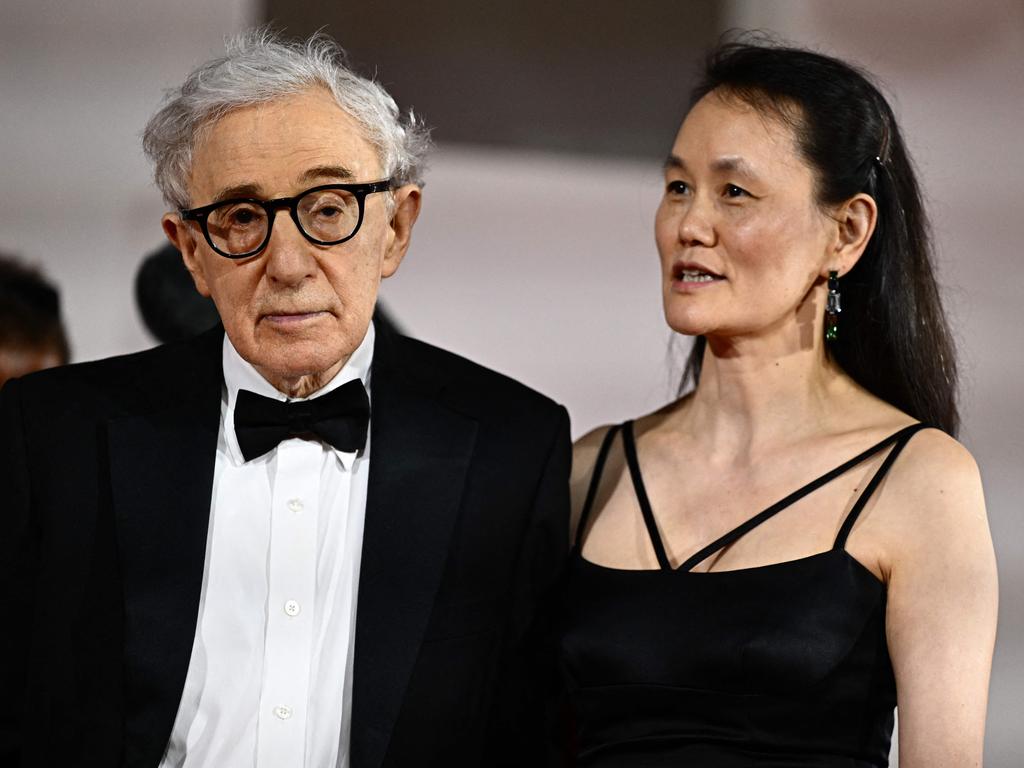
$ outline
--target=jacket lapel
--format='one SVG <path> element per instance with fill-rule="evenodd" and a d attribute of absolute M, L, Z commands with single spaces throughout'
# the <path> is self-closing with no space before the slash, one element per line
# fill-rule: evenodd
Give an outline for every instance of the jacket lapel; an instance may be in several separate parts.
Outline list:
<path fill-rule="evenodd" d="M 371 461 L 358 596 L 353 682 L 353 711 L 350 754 L 352 768 L 378 768 L 383 759 L 431 612 L 444 567 L 476 437 L 476 421 L 447 407 L 440 398 L 440 386 L 403 367 L 395 348 L 397 342 L 384 332 L 377 335 L 372 376 Z"/>
<path fill-rule="evenodd" d="M 157 764 L 169 739 L 191 656 L 204 571 L 207 533 L 220 413 L 221 389 L 220 330 L 170 354 L 170 364 L 155 373 L 167 397 L 162 404 L 154 394 L 152 409 L 111 420 L 108 429 L 112 497 L 124 593 L 126 690 L 125 759 L 128 766 Z"/>

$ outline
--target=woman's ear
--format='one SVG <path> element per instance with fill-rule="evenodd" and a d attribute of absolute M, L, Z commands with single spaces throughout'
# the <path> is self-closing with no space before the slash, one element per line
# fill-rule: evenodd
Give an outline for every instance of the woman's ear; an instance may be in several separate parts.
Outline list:
<path fill-rule="evenodd" d="M 874 232 L 877 220 L 877 204 L 871 196 L 864 193 L 859 193 L 841 205 L 832 217 L 836 224 L 836 235 L 833 245 L 832 259 L 826 266 L 826 270 L 836 270 L 841 276 L 850 271 L 863 254 L 871 237 Z"/>

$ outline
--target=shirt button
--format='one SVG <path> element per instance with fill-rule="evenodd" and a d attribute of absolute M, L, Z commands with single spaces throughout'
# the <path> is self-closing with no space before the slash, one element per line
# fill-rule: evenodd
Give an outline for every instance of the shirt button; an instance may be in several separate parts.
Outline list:
<path fill-rule="evenodd" d="M 287 506 L 289 510 L 293 513 L 297 514 L 303 511 L 304 507 L 303 501 L 298 498 L 293 498 L 287 502 Z"/>
<path fill-rule="evenodd" d="M 285 720 L 289 719 L 292 715 L 292 710 L 289 706 L 276 706 L 273 711 L 275 716 L 281 720 Z"/>
<path fill-rule="evenodd" d="M 301 609 L 300 604 L 294 600 L 290 600 L 285 603 L 284 608 L 285 613 L 289 616 L 293 617 L 299 614 Z"/>

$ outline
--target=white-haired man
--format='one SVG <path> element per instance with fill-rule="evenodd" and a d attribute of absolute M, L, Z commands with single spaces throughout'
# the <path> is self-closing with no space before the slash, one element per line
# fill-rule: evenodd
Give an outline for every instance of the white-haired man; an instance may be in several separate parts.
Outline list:
<path fill-rule="evenodd" d="M 224 327 L 186 343 L 14 380 L 0 396 L 0 483 L 6 535 L 2 545 L 4 606 L 18 625 L 5 632 L 3 756 L 26 765 L 325 767 L 538 765 L 545 760 L 545 715 L 556 687 L 547 628 L 553 592 L 567 545 L 569 435 L 565 409 L 515 382 L 426 344 L 375 332 L 371 319 L 379 282 L 399 269 L 419 210 L 426 131 L 378 86 L 344 68 L 338 47 L 322 36 L 294 45 L 257 32 L 231 43 L 226 56 L 195 71 L 149 123 L 143 140 L 171 212 L 163 216 L 163 232 L 180 251 L 200 293 L 213 297 Z"/>

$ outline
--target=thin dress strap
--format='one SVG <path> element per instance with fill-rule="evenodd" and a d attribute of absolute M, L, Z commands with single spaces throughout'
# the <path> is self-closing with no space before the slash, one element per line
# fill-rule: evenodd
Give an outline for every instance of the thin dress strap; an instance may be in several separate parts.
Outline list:
<path fill-rule="evenodd" d="M 584 532 L 592 507 L 594 503 L 602 474 L 612 443 L 616 434 L 620 430 L 620 425 L 614 425 L 607 430 L 602 442 L 594 465 L 588 490 L 577 526 L 575 540 L 575 549 L 580 549 Z"/>
<path fill-rule="evenodd" d="M 895 444 L 858 498 L 850 512 L 844 520 L 832 549 L 845 549 L 846 542 L 852 528 L 864 507 L 872 495 L 886 475 L 901 452 L 913 436 L 928 425 L 918 423 L 905 428 L 895 435 Z"/>
<path fill-rule="evenodd" d="M 632 420 L 627 420 L 622 426 L 624 452 L 636 495 L 648 533 L 660 567 L 664 570 L 672 570 L 661 538 L 657 528 L 653 513 L 640 472 L 637 455 Z"/>
<path fill-rule="evenodd" d="M 840 476 L 888 446 L 910 436 L 926 425 L 916 424 L 900 430 L 837 467 L 805 485 L 717 539 L 686 560 L 678 569 L 685 571 L 689 571 L 715 553 L 729 546 L 751 530 L 784 509 Z M 845 543 L 845 536 L 842 530 L 835 546 Z M 855 516 L 852 510 L 848 520 L 850 527 Z M 873 485 L 864 491 L 866 495 L 874 490 Z M 855 506 L 854 510 L 858 515 L 860 510 Z"/>

